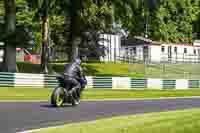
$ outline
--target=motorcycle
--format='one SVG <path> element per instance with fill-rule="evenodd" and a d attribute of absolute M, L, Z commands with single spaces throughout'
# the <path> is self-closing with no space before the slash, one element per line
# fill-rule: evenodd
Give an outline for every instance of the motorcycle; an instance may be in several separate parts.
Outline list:
<path fill-rule="evenodd" d="M 59 83 L 60 84 L 56 87 L 54 89 L 51 95 L 51 104 L 55 107 L 60 107 L 65 103 L 72 104 L 72 106 L 75 106 L 75 103 L 73 99 L 69 94 L 69 89 L 70 91 L 72 86 L 68 86 L 67 84 L 67 88 L 64 80 L 64 77 L 62 76 L 58 76 L 57 79 Z M 84 75 L 80 81 L 81 86 L 79 94 L 79 98 L 75 100 L 81 101 L 80 100 L 80 95 L 81 93 L 84 89 L 87 83 L 86 77 Z"/>

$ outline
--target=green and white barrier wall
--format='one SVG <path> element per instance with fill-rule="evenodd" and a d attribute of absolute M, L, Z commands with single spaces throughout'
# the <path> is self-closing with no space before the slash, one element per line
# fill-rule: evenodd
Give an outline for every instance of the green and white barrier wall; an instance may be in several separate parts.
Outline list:
<path fill-rule="evenodd" d="M 139 79 L 127 77 L 104 77 L 86 76 L 88 83 L 87 88 L 97 88 L 118 89 L 146 89 L 144 88 L 151 89 L 185 89 L 196 88 L 200 88 L 200 79 L 194 80 L 178 79 L 174 80 L 154 79 Z M 0 87 L 44 87 L 53 88 L 58 85 L 56 78 L 57 75 L 50 75 L 38 74 L 18 73 L 8 73 L 0 72 Z"/>

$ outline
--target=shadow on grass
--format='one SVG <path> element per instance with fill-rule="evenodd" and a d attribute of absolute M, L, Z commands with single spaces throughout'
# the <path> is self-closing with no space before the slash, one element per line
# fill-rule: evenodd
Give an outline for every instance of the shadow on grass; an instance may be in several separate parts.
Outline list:
<path fill-rule="evenodd" d="M 93 66 L 87 65 L 83 65 L 83 72 L 88 75 L 96 75 L 97 71 L 98 72 L 96 68 Z"/>

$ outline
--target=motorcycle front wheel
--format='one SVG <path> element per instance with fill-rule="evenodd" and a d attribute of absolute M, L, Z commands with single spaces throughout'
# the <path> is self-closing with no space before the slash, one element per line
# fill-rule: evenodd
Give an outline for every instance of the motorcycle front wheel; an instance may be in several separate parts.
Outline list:
<path fill-rule="evenodd" d="M 52 93 L 51 98 L 51 104 L 55 107 L 61 107 L 63 105 L 64 101 L 65 94 L 64 89 L 65 88 L 60 87 L 56 87 Z"/>

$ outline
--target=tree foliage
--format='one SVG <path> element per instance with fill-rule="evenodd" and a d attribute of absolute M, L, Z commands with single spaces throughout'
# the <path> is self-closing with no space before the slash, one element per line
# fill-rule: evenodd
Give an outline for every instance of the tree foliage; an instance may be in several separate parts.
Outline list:
<path fill-rule="evenodd" d="M 197 21 L 200 9 L 199 8 L 199 0 L 167 0 L 160 3 L 159 7 L 156 12 L 156 16 L 155 14 L 152 28 L 153 26 L 152 38 L 162 41 L 179 43 L 180 42 L 191 43 L 193 38 L 192 39 L 193 29 L 193 24 L 196 20 Z"/>
<path fill-rule="evenodd" d="M 106 0 L 102 1 L 98 0 L 94 2 L 93 0 L 87 0 L 87 3 L 85 2 L 84 1 L 83 8 L 81 15 L 81 18 L 83 25 L 84 28 L 87 29 L 94 29 L 100 31 L 106 31 L 104 32 L 111 30 L 112 19 L 113 11 L 112 13 L 113 8 L 112 7 L 112 3 L 110 1 Z"/>
<path fill-rule="evenodd" d="M 65 1 L 57 0 L 14 0 L 16 3 L 16 27 L 12 34 L 3 34 L 5 33 L 4 16 L 6 16 L 4 6 L 4 2 L 0 0 L 0 40 L 7 41 L 8 44 L 15 44 L 16 46 L 27 47 L 34 46 L 34 51 L 40 53 L 45 39 L 46 38 L 46 45 L 54 47 L 60 47 L 71 48 L 69 52 L 76 53 L 79 46 L 80 52 L 88 56 L 92 56 L 97 58 L 104 53 L 99 52 L 99 48 L 103 48 L 99 44 L 99 35 L 102 33 L 116 32 L 121 30 L 116 28 L 113 24 L 119 24 L 123 28 L 127 29 L 130 34 L 128 36 L 142 36 L 150 38 L 157 41 L 179 43 L 191 43 L 195 37 L 200 37 L 200 0 L 122 0 L 83 0 L 85 1 L 77 0 L 63 0 Z M 46 29 L 44 29 L 44 23 L 48 24 L 46 25 Z M 198 35 L 194 37 L 194 33 L 198 33 Z M 47 53 L 47 51 L 43 49 L 43 53 Z M 44 31 L 46 31 L 46 37 L 44 35 Z"/>
<path fill-rule="evenodd" d="M 121 23 L 122 27 L 126 27 L 129 31 L 131 36 L 138 35 L 145 36 L 146 34 L 150 38 L 154 40 L 166 42 L 183 43 L 191 43 L 193 38 L 193 32 L 200 31 L 197 29 L 199 26 L 198 21 L 200 9 L 200 0 L 146 0 L 124 1 L 114 0 L 115 13 L 115 17 L 117 22 Z M 195 23 L 195 28 L 194 26 Z"/>

